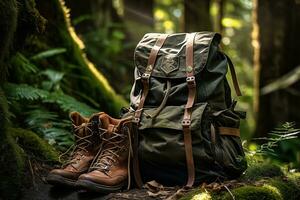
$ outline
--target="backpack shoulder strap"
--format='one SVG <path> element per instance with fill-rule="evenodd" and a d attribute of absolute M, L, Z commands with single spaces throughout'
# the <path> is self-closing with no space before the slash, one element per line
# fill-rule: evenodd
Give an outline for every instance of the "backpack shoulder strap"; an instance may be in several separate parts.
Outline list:
<path fill-rule="evenodd" d="M 141 80 L 143 85 L 143 89 L 141 98 L 137 109 L 135 113 L 134 122 L 138 124 L 141 116 L 144 103 L 148 94 L 149 88 L 149 82 L 152 72 L 154 68 L 156 59 L 159 51 L 160 49 L 163 45 L 168 36 L 168 34 L 161 34 L 158 38 L 155 44 L 151 50 L 148 60 L 146 70 L 142 75 Z"/>
<path fill-rule="evenodd" d="M 192 106 L 193 107 L 196 96 L 196 83 L 194 73 L 194 65 L 193 56 L 194 52 L 193 49 L 194 43 L 194 39 L 196 35 L 196 33 L 192 33 L 187 35 L 186 54 L 186 79 L 188 87 L 188 97 L 187 102 L 185 108 L 182 124 L 184 137 L 184 141 L 186 158 L 186 162 L 188 173 L 188 178 L 186 186 L 190 187 L 193 186 L 195 178 L 195 169 L 193 157 L 192 147 L 191 126 L 190 128 L 191 124 Z"/>
<path fill-rule="evenodd" d="M 163 45 L 168 36 L 168 34 L 161 34 L 158 38 L 155 44 L 151 50 L 148 60 L 146 70 L 142 75 L 142 79 L 143 89 L 141 98 L 137 109 L 134 114 L 133 122 L 135 123 L 133 126 L 133 136 L 134 140 L 133 149 L 133 169 L 135 181 L 138 187 L 141 188 L 143 184 L 140 172 L 138 156 L 138 127 L 140 120 L 144 103 L 148 94 L 149 90 L 149 82 L 153 69 L 154 68 L 157 56 L 160 49 Z"/>

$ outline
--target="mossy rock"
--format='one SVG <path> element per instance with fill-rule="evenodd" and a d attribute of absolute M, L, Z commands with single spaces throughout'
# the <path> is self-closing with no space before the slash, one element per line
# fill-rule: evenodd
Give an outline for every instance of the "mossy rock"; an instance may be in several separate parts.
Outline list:
<path fill-rule="evenodd" d="M 198 200 L 196 199 L 204 200 L 208 199 L 209 200 L 229 200 L 233 199 L 232 196 L 237 200 L 241 199 L 242 200 L 255 200 L 259 198 L 261 200 L 296 200 L 300 199 L 300 173 L 290 173 L 286 176 L 279 177 L 262 179 L 258 181 L 253 181 L 239 182 L 247 185 L 240 187 L 230 189 L 231 195 L 227 190 L 215 191 L 208 189 L 207 190 L 203 189 L 196 189 L 188 193 L 188 194 L 181 198 L 181 200 Z"/>
<path fill-rule="evenodd" d="M 268 177 L 269 178 L 280 176 L 283 176 L 284 174 L 280 167 L 274 164 L 264 163 L 260 164 L 258 164 L 250 167 L 246 170 L 245 174 L 241 177 L 241 180 L 244 180 L 253 181 Z"/>
<path fill-rule="evenodd" d="M 3 199 L 17 199 L 21 193 L 21 189 L 23 188 L 24 180 L 24 176 L 27 165 L 27 156 L 33 156 L 37 159 L 43 160 L 44 162 L 48 161 L 53 162 L 58 162 L 58 153 L 45 141 L 37 136 L 34 132 L 18 128 L 7 128 L 5 135 L 2 135 L 2 139 L 0 142 L 0 149 L 2 153 L 0 162 L 1 166 L 5 166 L 0 173 L 0 194 Z"/>
<path fill-rule="evenodd" d="M 35 133 L 31 131 L 19 128 L 9 128 L 8 131 L 17 142 L 24 150 L 28 155 L 32 155 L 37 158 L 44 161 L 54 162 L 58 162 L 59 153 L 50 145 L 44 140 L 41 138 Z"/>
<path fill-rule="evenodd" d="M 189 193 L 180 199 L 181 200 L 232 200 L 234 195 L 234 200 L 258 200 L 256 199 L 265 200 L 283 200 L 279 190 L 275 187 L 268 185 L 262 187 L 252 186 L 245 186 L 231 190 L 232 195 L 228 192 L 215 192 L 204 191 L 203 189 L 199 190 L 195 190 Z"/>
<path fill-rule="evenodd" d="M 300 172 L 295 172 L 297 173 L 291 173 L 287 174 L 288 179 L 293 182 L 297 185 L 300 186 Z"/>
<path fill-rule="evenodd" d="M 0 146 L 1 150 L 1 155 L 0 166 L 2 166 L 2 168 L 0 172 L 0 198 L 7 199 L 17 199 L 20 193 L 20 189 L 22 186 L 24 172 L 25 166 L 25 161 L 26 156 L 23 150 L 16 144 L 14 140 L 11 136 L 7 135 L 7 137 L 2 137 L 3 141 L 2 139 Z"/>
<path fill-rule="evenodd" d="M 280 193 L 277 188 L 269 186 L 258 187 L 254 186 L 245 186 L 243 187 L 237 188 L 231 191 L 233 196 L 235 197 L 235 200 L 277 200 L 281 200 L 283 199 L 280 194 Z M 233 199 L 230 193 L 227 193 L 220 199 L 225 200 L 231 200 Z"/>
<path fill-rule="evenodd" d="M 284 180 L 277 178 L 273 179 L 272 179 L 268 185 L 270 185 L 277 188 L 279 191 L 283 199 L 288 200 L 299 200 L 300 198 L 300 185 L 298 185 L 292 180 L 288 179 Z"/>
<path fill-rule="evenodd" d="M 196 189 L 190 192 L 186 195 L 179 199 L 182 200 L 199 200 L 197 199 L 202 200 L 211 200 L 212 198 L 211 194 L 209 192 L 202 190 L 198 190 Z"/>

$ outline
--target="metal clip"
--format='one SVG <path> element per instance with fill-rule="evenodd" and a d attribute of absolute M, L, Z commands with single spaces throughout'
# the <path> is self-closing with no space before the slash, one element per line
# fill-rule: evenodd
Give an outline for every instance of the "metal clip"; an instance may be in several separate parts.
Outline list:
<path fill-rule="evenodd" d="M 189 127 L 191 124 L 191 120 L 189 119 L 183 119 L 182 122 L 182 126 L 185 127 Z"/>
<path fill-rule="evenodd" d="M 195 76 L 190 76 L 186 78 L 186 80 L 188 84 L 189 87 L 195 87 L 196 85 Z"/>
<path fill-rule="evenodd" d="M 138 124 L 140 122 L 140 118 L 136 117 L 134 117 L 133 120 L 133 122 Z"/>
<path fill-rule="evenodd" d="M 142 75 L 142 79 L 149 79 L 150 78 L 150 74 L 148 73 L 143 73 Z"/>

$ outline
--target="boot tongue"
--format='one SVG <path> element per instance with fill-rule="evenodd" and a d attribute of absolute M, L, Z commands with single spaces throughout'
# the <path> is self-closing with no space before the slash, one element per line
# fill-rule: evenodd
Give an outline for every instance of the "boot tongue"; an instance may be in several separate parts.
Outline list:
<path fill-rule="evenodd" d="M 88 118 L 84 117 L 77 112 L 71 112 L 70 114 L 70 118 L 72 122 L 75 126 L 79 126 L 84 123 L 88 122 Z"/>

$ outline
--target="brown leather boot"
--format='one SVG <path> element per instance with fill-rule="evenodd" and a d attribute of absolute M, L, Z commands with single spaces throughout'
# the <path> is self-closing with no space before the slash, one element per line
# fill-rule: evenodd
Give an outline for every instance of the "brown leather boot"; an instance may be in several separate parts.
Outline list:
<path fill-rule="evenodd" d="M 128 172 L 129 168 L 128 166 L 130 157 L 129 156 L 129 150 L 130 146 L 129 143 L 130 119 L 114 119 L 107 115 L 103 115 L 100 117 L 102 124 L 102 130 L 100 131 L 103 141 L 103 145 L 98 155 L 93 163 L 90 168 L 89 173 L 83 174 L 79 177 L 76 186 L 92 191 L 100 192 L 105 193 L 109 193 L 114 192 L 120 190 L 124 185 L 125 187 L 128 177 Z"/>
<path fill-rule="evenodd" d="M 98 133 L 100 118 L 99 118 L 103 113 L 99 113 L 92 115 L 89 119 L 81 116 L 78 112 L 73 112 L 69 115 L 72 121 L 73 128 L 73 132 L 75 137 L 75 143 L 69 159 L 65 164 L 63 164 L 61 169 L 54 169 L 50 171 L 46 179 L 48 183 L 55 185 L 75 186 L 75 183 L 80 175 L 87 172 L 89 168 L 92 161 L 99 150 L 102 141 Z"/>

